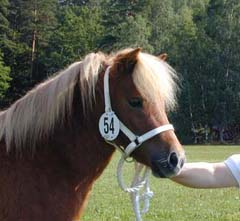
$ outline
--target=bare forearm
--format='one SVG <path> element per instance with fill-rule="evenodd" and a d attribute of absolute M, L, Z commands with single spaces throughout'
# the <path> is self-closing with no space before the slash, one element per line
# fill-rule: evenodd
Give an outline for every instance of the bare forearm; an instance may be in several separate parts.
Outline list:
<path fill-rule="evenodd" d="M 172 180 L 183 185 L 194 188 L 218 188 L 229 187 L 238 186 L 237 182 L 234 178 L 229 170 L 224 163 L 209 163 L 199 162 L 197 163 L 186 163 L 183 168 L 181 172 L 178 176 L 172 178 Z"/>

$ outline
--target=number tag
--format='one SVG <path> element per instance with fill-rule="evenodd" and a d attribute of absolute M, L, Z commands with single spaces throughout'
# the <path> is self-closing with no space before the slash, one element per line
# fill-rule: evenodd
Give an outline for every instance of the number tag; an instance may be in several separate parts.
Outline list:
<path fill-rule="evenodd" d="M 100 118 L 99 123 L 99 130 L 103 138 L 109 141 L 111 141 L 117 138 L 118 135 L 120 130 L 120 124 L 118 119 L 114 112 L 110 111 L 103 114 L 102 115 Z"/>

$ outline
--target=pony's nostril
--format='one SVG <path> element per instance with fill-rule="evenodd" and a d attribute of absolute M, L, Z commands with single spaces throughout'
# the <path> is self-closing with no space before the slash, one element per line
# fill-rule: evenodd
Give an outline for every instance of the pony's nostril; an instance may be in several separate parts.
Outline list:
<path fill-rule="evenodd" d="M 173 167 L 174 169 L 178 164 L 178 157 L 176 153 L 175 152 L 171 152 L 173 153 L 170 153 L 168 161 L 169 165 Z"/>

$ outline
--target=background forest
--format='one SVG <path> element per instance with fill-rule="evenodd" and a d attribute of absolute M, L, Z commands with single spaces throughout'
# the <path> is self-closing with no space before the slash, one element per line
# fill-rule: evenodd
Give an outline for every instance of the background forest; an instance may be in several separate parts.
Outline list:
<path fill-rule="evenodd" d="M 240 135 L 240 106 L 240 0 L 234 0 L 100 0 L 0 0 L 0 106 L 2 110 L 24 94 L 37 83 L 43 80 L 75 61 L 81 59 L 90 52 L 101 50 L 106 53 L 127 47 L 141 47 L 146 51 L 153 54 L 158 54 L 164 52 L 168 53 L 168 63 L 175 68 L 181 77 L 181 92 L 179 96 L 179 106 L 175 112 L 170 114 L 178 135 L 183 143 L 238 143 Z"/>

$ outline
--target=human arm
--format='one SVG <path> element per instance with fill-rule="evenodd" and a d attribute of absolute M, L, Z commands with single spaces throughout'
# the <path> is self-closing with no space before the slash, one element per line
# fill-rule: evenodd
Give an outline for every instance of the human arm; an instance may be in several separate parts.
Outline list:
<path fill-rule="evenodd" d="M 179 175 L 171 178 L 174 181 L 178 183 L 189 187 L 196 188 L 214 188 L 235 187 L 239 187 L 240 179 L 240 155 L 234 155 L 230 157 L 224 162 L 212 163 L 199 162 L 193 163 L 185 163 L 183 168 Z"/>

